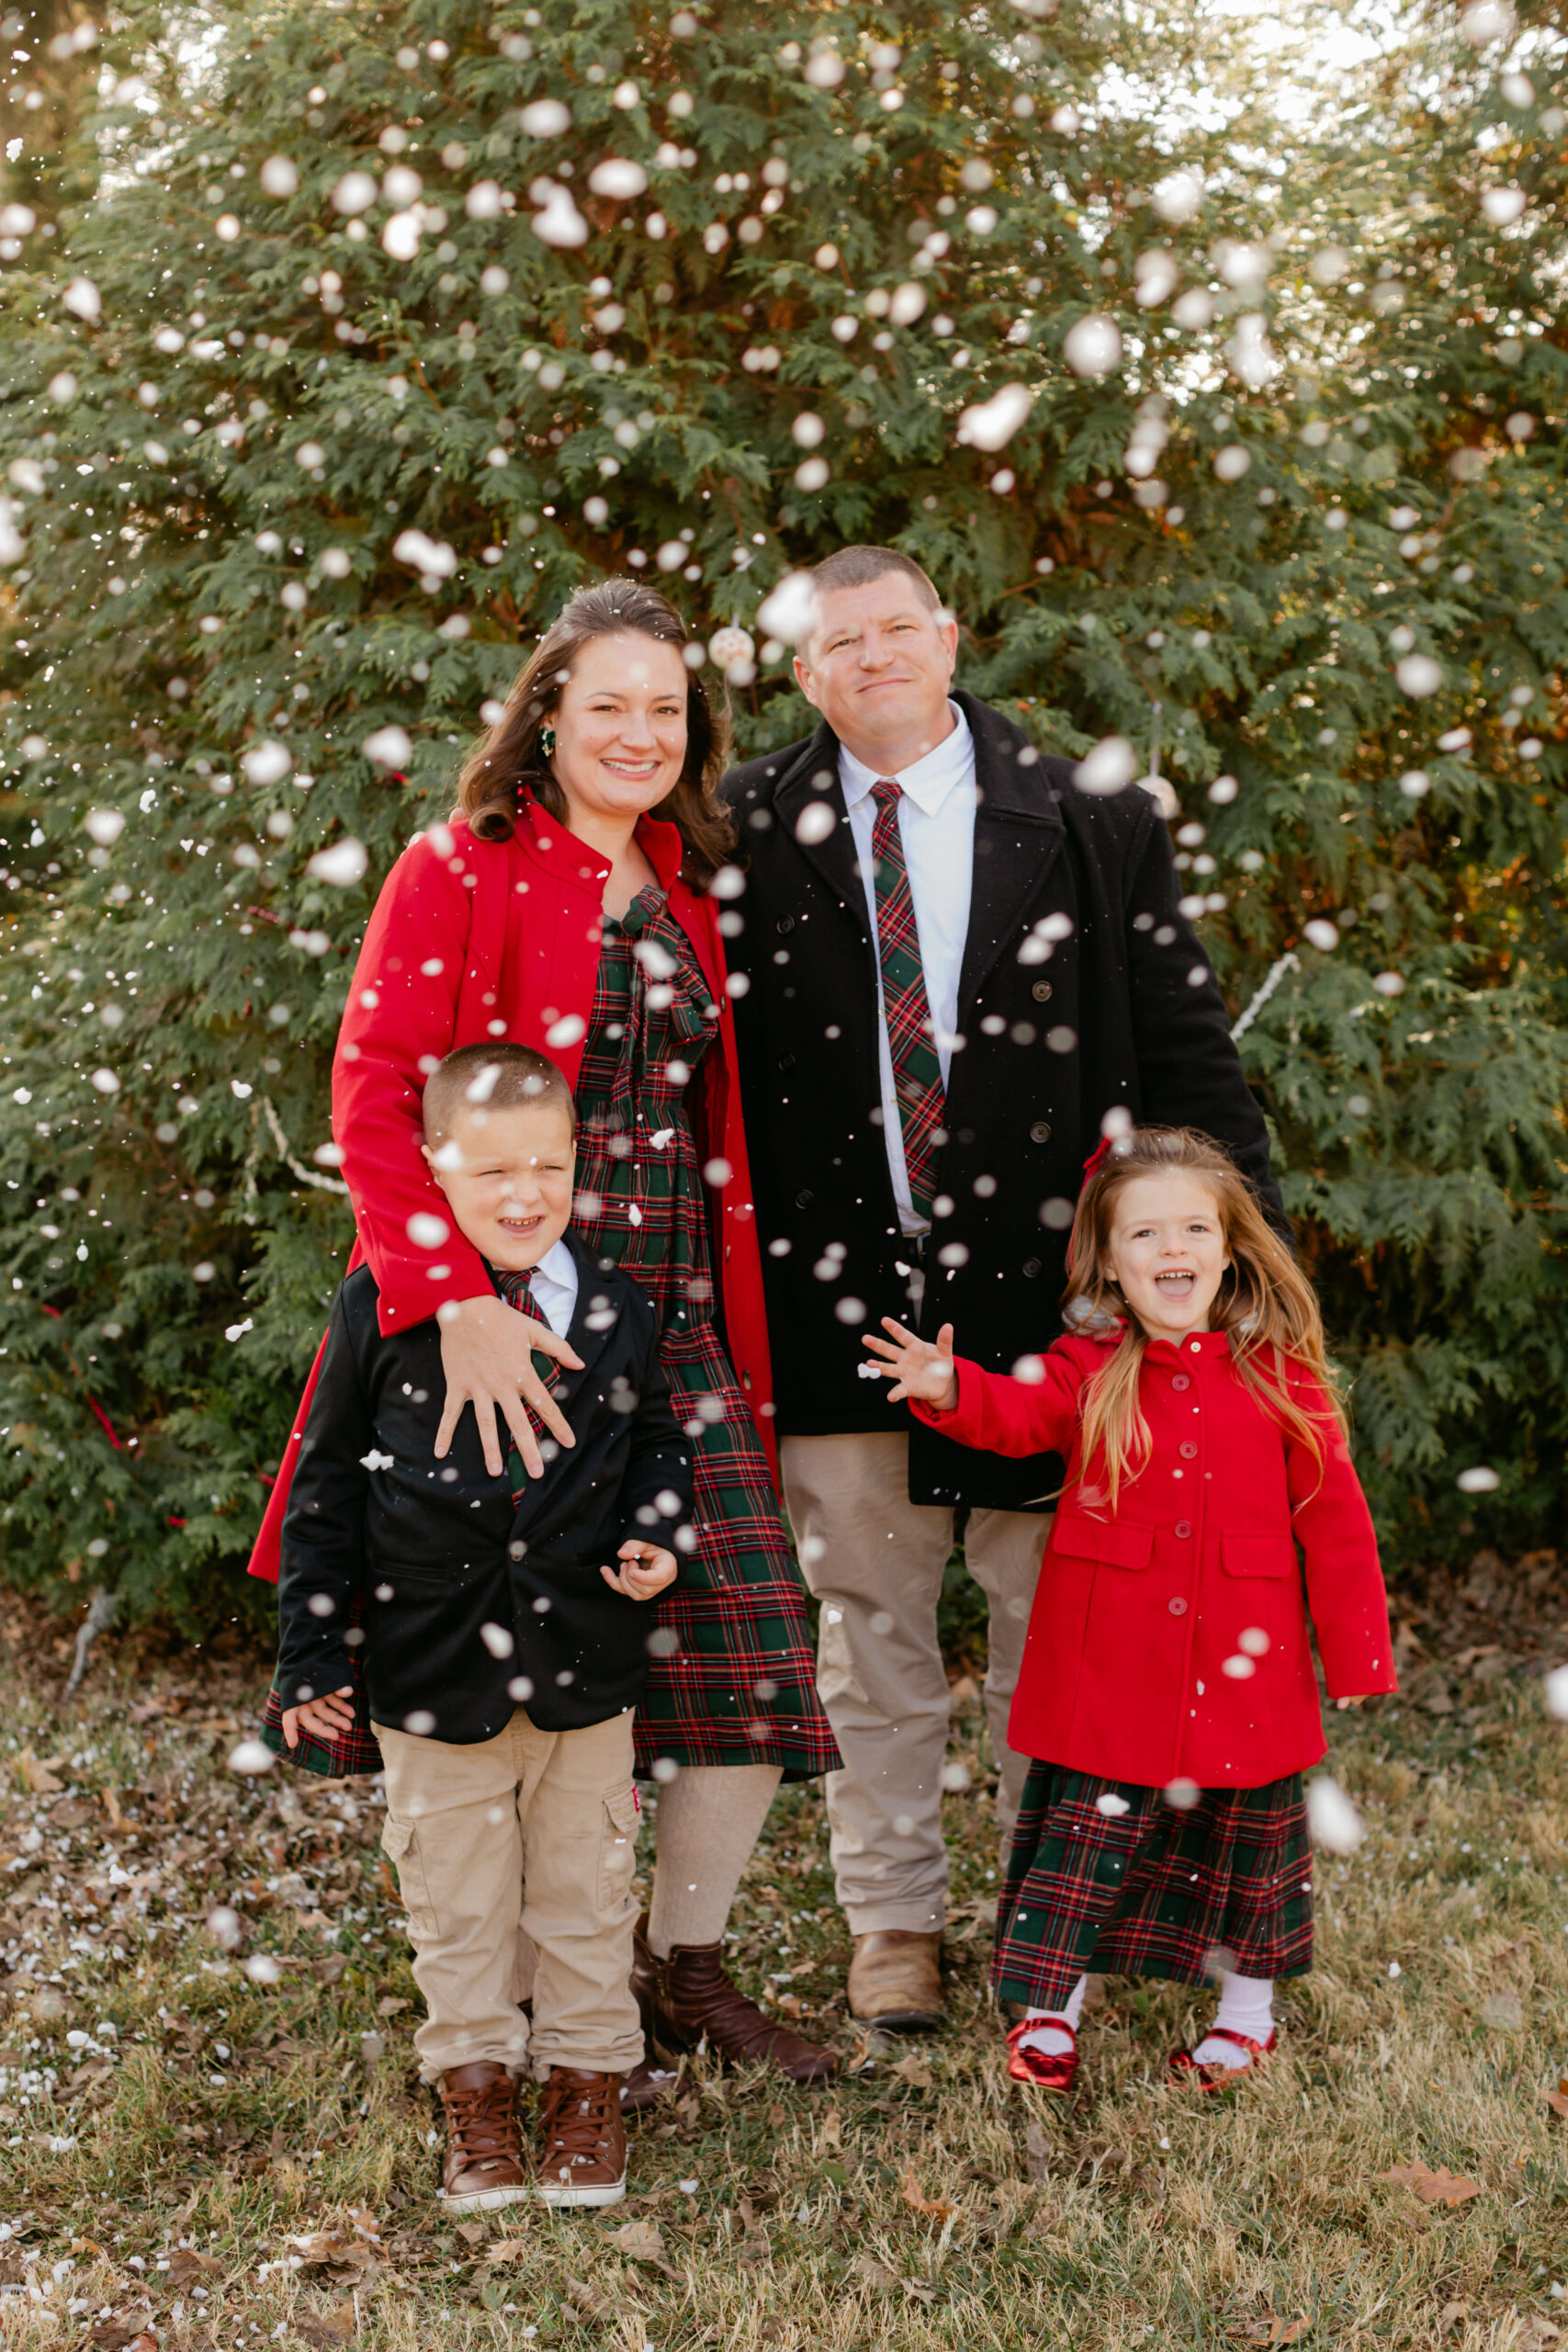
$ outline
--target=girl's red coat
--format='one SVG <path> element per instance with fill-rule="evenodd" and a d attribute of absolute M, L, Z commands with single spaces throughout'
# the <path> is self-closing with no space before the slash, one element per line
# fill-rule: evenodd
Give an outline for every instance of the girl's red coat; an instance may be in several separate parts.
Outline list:
<path fill-rule="evenodd" d="M 388 876 L 369 922 L 350 989 L 333 1065 L 333 1125 L 358 1231 L 352 1264 L 367 1258 L 377 1279 L 383 1334 L 423 1321 L 446 1302 L 483 1295 L 491 1288 L 479 1254 L 451 1225 L 450 1212 L 421 1154 L 423 1084 L 437 1060 L 460 1046 L 504 1037 L 546 1051 L 575 1086 L 598 972 L 605 860 L 530 802 L 506 843 L 482 842 L 462 823 L 436 827 L 412 842 Z M 720 1007 L 720 1052 L 707 1055 L 694 1087 L 693 1119 L 716 1197 L 716 1258 L 729 1351 L 777 1477 L 761 1266 L 740 1105 L 733 1023 L 716 904 L 680 879 L 682 841 L 675 826 L 645 817 L 637 833 Z M 313 1370 L 250 1564 L 252 1573 L 276 1580 L 278 1536 L 315 1376 Z M 434 1247 L 419 1237 L 421 1214 L 438 1220 L 447 1238 Z"/>
<path fill-rule="evenodd" d="M 1008 1736 L 1014 1750 L 1078 1770 L 1156 1787 L 1181 1777 L 1205 1787 L 1259 1785 L 1318 1761 L 1325 1747 L 1309 1638 L 1308 1608 L 1332 1697 L 1395 1690 L 1386 1598 L 1371 1520 L 1346 1445 L 1319 1387 L 1304 1374 L 1292 1383 L 1298 1402 L 1323 1418 L 1323 1462 L 1257 1403 L 1235 1369 L 1223 1332 L 1147 1345 L 1138 1389 L 1153 1453 L 1136 1476 L 1123 1480 L 1115 1516 L 1097 1513 L 1085 1495 L 1080 1435 L 1082 1388 L 1122 1335 L 1104 1338 L 1066 1337 L 1050 1347 L 1039 1383 L 1024 1383 L 960 1362 L 958 1405 L 947 1414 L 917 1404 L 915 1411 L 946 1436 L 1008 1455 L 1054 1451 L 1068 1457 L 1067 1476 L 1045 1552 Z"/>

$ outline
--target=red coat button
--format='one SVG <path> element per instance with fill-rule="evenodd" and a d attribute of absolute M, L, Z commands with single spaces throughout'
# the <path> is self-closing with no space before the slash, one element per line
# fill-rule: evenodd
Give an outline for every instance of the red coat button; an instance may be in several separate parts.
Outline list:
<path fill-rule="evenodd" d="M 1192 1531 L 1192 1526 L 1190 1521 L 1183 1520 L 1176 1522 L 1173 1532 L 1178 1538 L 1184 1539 L 1190 1537 Z"/>
<path fill-rule="evenodd" d="M 1190 1442 L 1183 1442 L 1179 1449 L 1181 1458 L 1185 1460 L 1190 1460 L 1195 1458 L 1198 1451 L 1196 1444 Z"/>
<path fill-rule="evenodd" d="M 1185 1391 L 1190 1385 L 1190 1376 L 1183 1373 L 1179 1373 L 1173 1376 L 1171 1385 L 1174 1391 Z"/>
<path fill-rule="evenodd" d="M 1189 1603 L 1184 1597 L 1178 1596 L 1170 1600 L 1168 1605 L 1169 1611 L 1173 1616 L 1179 1617 L 1187 1612 Z"/>

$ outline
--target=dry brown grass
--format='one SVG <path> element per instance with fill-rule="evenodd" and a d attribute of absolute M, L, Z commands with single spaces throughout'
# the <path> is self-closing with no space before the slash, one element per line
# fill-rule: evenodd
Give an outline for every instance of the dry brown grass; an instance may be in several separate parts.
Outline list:
<path fill-rule="evenodd" d="M 34 1953 L 9 1983 L 0 2097 L 5 2340 L 18 2346 L 119 2341 L 149 2312 L 159 2347 L 345 2342 L 401 2352 L 452 2346 L 756 2347 L 1093 2347 L 1093 2351 L 1279 2343 L 1534 2352 L 1567 2325 L 1568 2125 L 1546 2102 L 1568 2053 L 1568 1826 L 1562 1730 L 1544 1715 L 1537 1680 L 1500 1673 L 1435 1714 L 1406 1701 L 1334 1724 L 1334 1767 L 1362 1809 L 1370 1835 L 1353 1860 L 1323 1862 L 1317 1973 L 1286 1993 L 1283 2053 L 1267 2077 L 1228 2104 L 1168 2085 L 1162 2060 L 1205 2005 L 1185 1990 L 1115 1984 L 1086 2024 L 1084 2086 L 1072 2106 L 1042 2108 L 1008 2085 L 984 1987 L 991 1850 L 978 1714 L 955 1717 L 954 1742 L 977 1776 L 948 1813 L 964 1937 L 952 1947 L 953 2028 L 920 2045 L 867 2047 L 836 2004 L 847 1939 L 831 1898 L 819 1798 L 808 1791 L 780 1799 L 738 1913 L 739 1973 L 820 2017 L 852 2069 L 826 2097 L 694 2068 L 682 2103 L 634 2137 L 631 2200 L 603 2217 L 551 2222 L 517 2210 L 460 2231 L 434 2209 L 430 2116 L 409 2064 L 413 1983 L 368 1809 L 347 1820 L 320 1783 L 236 1781 L 224 1760 L 259 1692 L 254 1672 L 138 1668 L 130 1695 L 183 1703 L 136 1724 L 106 1661 L 68 1718 L 23 1690 L 0 1744 L 0 1908 Z M 285 1963 L 276 1986 L 255 1985 L 211 1940 L 206 1912 L 247 1889 L 245 1948 Z M 1417 2160 L 1482 2185 L 1457 2208 L 1433 2207 L 1380 2176 Z M 53 1761 L 60 1793 L 29 1790 L 22 1751 Z M 1417 1660 L 1417 1690 L 1443 1705 L 1450 1673 Z M 86 2031 L 109 2055 L 64 2041 Z"/>

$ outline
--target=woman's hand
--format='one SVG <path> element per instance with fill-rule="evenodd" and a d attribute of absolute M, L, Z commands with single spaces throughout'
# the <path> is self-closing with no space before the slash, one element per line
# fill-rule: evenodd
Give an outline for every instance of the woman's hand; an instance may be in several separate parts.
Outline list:
<path fill-rule="evenodd" d="M 618 1558 L 627 1564 L 619 1574 L 604 1566 L 600 1572 L 611 1589 L 634 1600 L 644 1601 L 651 1600 L 675 1581 L 679 1566 L 672 1553 L 637 1538 L 628 1538 L 619 1548 Z"/>
<path fill-rule="evenodd" d="M 935 1346 L 918 1338 L 891 1317 L 883 1317 L 883 1329 L 891 1335 L 891 1341 L 865 1334 L 863 1344 L 883 1360 L 873 1367 L 879 1376 L 898 1383 L 889 1393 L 890 1403 L 917 1398 L 943 1412 L 954 1408 L 958 1399 L 958 1385 L 953 1359 L 953 1326 L 942 1324 Z"/>
<path fill-rule="evenodd" d="M 492 1477 L 501 1476 L 504 1459 L 496 1416 L 498 1411 L 516 1442 L 526 1472 L 535 1478 L 542 1476 L 544 1466 L 529 1412 L 565 1448 L 576 1443 L 571 1430 L 531 1363 L 534 1350 L 575 1371 L 582 1362 L 566 1340 L 492 1295 L 468 1298 L 440 1317 L 441 1351 L 447 1392 L 434 1451 L 437 1459 L 444 1459 L 466 1404 L 473 1404 L 487 1470 Z"/>
<path fill-rule="evenodd" d="M 1352 1696 L 1341 1697 L 1336 1702 L 1337 1709 L 1341 1712 L 1360 1707 L 1364 1702 L 1365 1694 Z"/>
<path fill-rule="evenodd" d="M 328 1743 L 333 1743 L 342 1735 L 352 1730 L 354 1723 L 353 1685 L 342 1686 L 339 1691 L 282 1712 L 282 1727 L 286 1744 L 291 1750 L 298 1746 L 301 1729 Z"/>

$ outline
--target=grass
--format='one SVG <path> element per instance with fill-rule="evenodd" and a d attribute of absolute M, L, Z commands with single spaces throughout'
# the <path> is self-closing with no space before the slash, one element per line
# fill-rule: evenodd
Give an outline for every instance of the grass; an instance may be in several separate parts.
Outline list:
<path fill-rule="evenodd" d="M 995 1856 L 979 1710 L 955 1713 L 953 1741 L 975 1784 L 947 1801 L 959 1933 L 950 1946 L 951 2030 L 921 2042 L 870 2043 L 842 2016 L 846 1931 L 833 1903 L 820 1796 L 784 1792 L 737 1909 L 739 1973 L 831 2037 L 850 2069 L 825 2095 L 694 2066 L 678 2104 L 634 2134 L 629 2202 L 602 2216 L 554 2220 L 518 2210 L 457 2227 L 436 2211 L 429 2102 L 415 2082 L 408 2037 L 417 2001 L 374 1804 L 278 1770 L 246 1781 L 227 1765 L 265 1685 L 254 1660 L 105 1656 L 69 1710 L 38 1621 L 12 1615 L 12 1704 L 0 1750 L 0 1928 L 11 1939 L 0 2052 L 0 2325 L 7 2346 L 295 2346 L 612 2347 L 1154 2347 L 1285 2343 L 1537 2352 L 1567 2327 L 1568 2128 L 1547 2102 L 1568 2051 L 1568 1736 L 1543 1710 L 1538 1668 L 1495 1641 L 1444 1657 L 1476 1615 L 1404 1636 L 1415 1681 L 1403 1699 L 1333 1723 L 1333 1769 L 1362 1811 L 1368 1837 L 1353 1858 L 1322 1860 L 1317 1971 L 1285 1992 L 1282 2056 L 1233 2103 L 1168 2084 L 1163 2057 L 1208 2009 L 1203 1994 L 1115 1982 L 1086 2020 L 1080 2095 L 1047 2108 L 1008 2085 L 984 1984 Z M 1482 2187 L 1451 2209 L 1381 2177 L 1418 2161 Z M 243 1918 L 242 1948 L 225 1952 L 205 1921 L 231 1901 Z M 276 1963 L 272 1984 L 245 1973 L 257 1954 Z"/>

